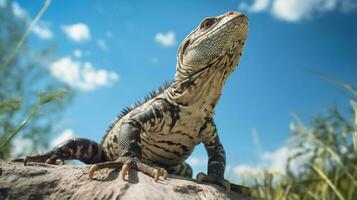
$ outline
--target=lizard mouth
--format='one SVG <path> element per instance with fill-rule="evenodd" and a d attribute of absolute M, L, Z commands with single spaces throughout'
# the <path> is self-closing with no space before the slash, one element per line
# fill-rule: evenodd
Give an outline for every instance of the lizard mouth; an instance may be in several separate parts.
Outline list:
<path fill-rule="evenodd" d="M 243 41 L 242 45 L 243 45 L 247 35 L 248 25 L 248 20 L 247 16 L 241 13 L 235 12 L 228 12 L 230 13 L 226 13 L 226 15 L 235 15 L 223 24 L 217 27 L 209 33 L 209 35 L 213 35 L 213 34 L 221 29 L 231 29 L 231 30 L 236 32 L 235 36 L 231 38 L 231 39 L 227 44 L 228 46 L 234 44 L 232 49 L 232 45 L 231 47 L 228 54 L 232 57 L 236 54 L 237 48 L 241 43 L 241 41 Z M 214 64 L 215 63 L 209 62 L 206 66 L 196 71 L 189 75 L 190 78 L 193 78 L 198 75 L 211 68 Z M 183 48 L 183 52 L 185 53 L 187 47 L 191 44 L 195 42 L 198 38 L 196 40 L 192 41 L 189 39 L 184 43 Z M 218 57 L 222 57 L 227 55 L 227 48 L 229 47 L 224 47 Z"/>
<path fill-rule="evenodd" d="M 190 77 L 192 78 L 196 75 L 201 74 L 199 73 L 203 72 L 208 69 L 213 65 L 210 64 L 206 66 L 191 74 Z"/>

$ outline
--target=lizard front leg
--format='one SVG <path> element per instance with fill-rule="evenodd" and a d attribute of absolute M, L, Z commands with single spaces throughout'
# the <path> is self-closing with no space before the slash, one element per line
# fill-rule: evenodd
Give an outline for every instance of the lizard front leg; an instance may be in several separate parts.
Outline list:
<path fill-rule="evenodd" d="M 218 136 L 216 127 L 213 119 L 208 119 L 202 128 L 200 133 L 202 138 L 202 141 L 208 154 L 209 159 L 208 162 L 208 170 L 207 175 L 201 172 L 197 174 L 197 182 L 205 182 L 217 184 L 221 185 L 225 187 L 228 194 L 232 190 L 240 193 L 246 195 L 250 194 L 249 188 L 244 186 L 233 184 L 228 181 L 224 178 L 224 174 L 226 162 L 225 152 L 223 146 L 220 141 Z"/>
<path fill-rule="evenodd" d="M 119 156 L 118 160 L 101 163 L 96 164 L 91 167 L 89 173 L 88 172 L 90 178 L 93 178 L 95 171 L 105 168 L 117 168 L 121 167 L 122 177 L 123 181 L 128 172 L 129 168 L 132 168 L 154 177 L 156 182 L 160 176 L 166 177 L 169 175 L 165 169 L 149 165 L 149 164 L 142 161 L 141 136 L 140 138 L 141 133 L 145 132 L 149 132 L 150 130 L 155 128 L 157 124 L 161 123 L 162 119 L 161 110 L 156 106 L 152 104 L 148 108 L 143 111 L 136 114 L 130 117 L 123 122 L 119 130 L 112 130 L 117 132 L 119 140 Z"/>
<path fill-rule="evenodd" d="M 223 146 L 220 142 L 217 132 L 215 124 L 213 119 L 207 119 L 204 125 L 201 129 L 201 133 L 202 141 L 205 147 L 209 157 L 208 164 L 208 170 L 207 175 L 201 172 L 197 174 L 197 182 L 207 182 L 212 183 L 219 184 L 225 187 L 228 193 L 231 189 L 231 186 L 229 182 L 224 179 L 224 174 L 226 162 L 225 152 Z"/>

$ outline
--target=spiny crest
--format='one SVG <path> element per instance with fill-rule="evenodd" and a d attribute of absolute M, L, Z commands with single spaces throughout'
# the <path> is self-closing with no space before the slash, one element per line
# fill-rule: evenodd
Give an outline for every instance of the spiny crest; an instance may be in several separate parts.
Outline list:
<path fill-rule="evenodd" d="M 109 132 L 119 120 L 131 111 L 136 108 L 143 104 L 149 100 L 159 95 L 160 94 L 172 84 L 167 81 L 164 81 L 164 84 L 157 89 L 156 90 L 154 89 L 149 92 L 144 98 L 144 100 L 139 101 L 135 102 L 132 106 L 124 108 L 116 117 L 112 124 L 109 126 L 107 130 L 105 136 L 104 134 L 103 140 L 104 140 Z"/>

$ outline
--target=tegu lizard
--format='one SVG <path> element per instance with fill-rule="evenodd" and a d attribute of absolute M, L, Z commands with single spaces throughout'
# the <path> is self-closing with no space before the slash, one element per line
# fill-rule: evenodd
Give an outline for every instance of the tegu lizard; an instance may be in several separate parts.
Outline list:
<path fill-rule="evenodd" d="M 234 70 L 239 62 L 248 33 L 248 19 L 244 14 L 237 12 L 229 12 L 219 16 L 205 18 L 183 41 L 178 50 L 176 72 L 173 82 L 153 93 L 143 101 L 128 109 L 125 109 L 108 130 L 101 144 L 87 139 L 79 138 L 72 139 L 64 142 L 48 152 L 40 155 L 25 157 L 24 162 L 44 162 L 48 164 L 60 164 L 65 160 L 76 159 L 92 165 L 88 173 L 91 179 L 96 171 L 105 168 L 122 168 L 121 172 L 123 180 L 130 168 L 143 172 L 157 179 L 161 176 L 165 178 L 170 174 L 192 177 L 192 169 L 185 161 L 190 155 L 196 145 L 203 143 L 208 155 L 208 168 L 207 175 L 201 172 L 197 176 L 198 182 L 208 182 L 220 184 L 230 190 L 230 184 L 224 177 L 226 162 L 225 152 L 218 135 L 216 126 L 213 118 L 216 106 L 220 98 L 223 87 L 228 77 Z"/>

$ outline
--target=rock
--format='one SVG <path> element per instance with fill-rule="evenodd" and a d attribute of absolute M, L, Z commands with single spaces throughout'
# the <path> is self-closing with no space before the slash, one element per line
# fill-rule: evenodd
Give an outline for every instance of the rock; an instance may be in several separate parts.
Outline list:
<path fill-rule="evenodd" d="M 166 199 L 175 200 L 189 199 L 196 200 L 219 200 L 224 199 L 247 200 L 254 200 L 254 198 L 233 191 L 227 195 L 222 187 L 215 185 L 199 184 L 190 179 L 175 176 L 171 176 L 166 180 L 160 180 L 156 182 L 150 177 L 140 172 L 134 170 L 130 170 L 128 181 L 124 181 L 118 176 L 120 170 L 106 169 L 101 170 L 94 175 L 94 180 L 89 179 L 87 173 L 89 166 L 80 166 L 64 165 L 60 166 L 37 163 L 29 163 L 27 167 L 20 163 L 6 162 L 0 160 L 0 200 L 5 199 L 68 199 L 76 200 L 77 199 L 120 199 L 124 200 L 137 199 L 143 200 L 147 199 L 154 200 L 162 200 Z"/>

